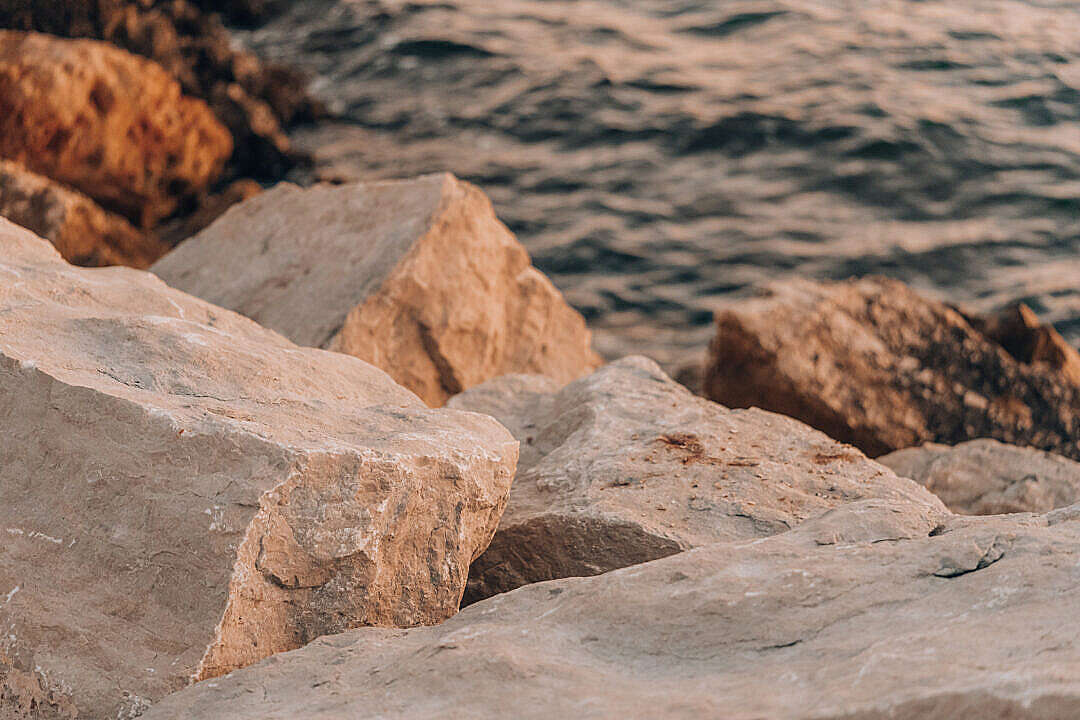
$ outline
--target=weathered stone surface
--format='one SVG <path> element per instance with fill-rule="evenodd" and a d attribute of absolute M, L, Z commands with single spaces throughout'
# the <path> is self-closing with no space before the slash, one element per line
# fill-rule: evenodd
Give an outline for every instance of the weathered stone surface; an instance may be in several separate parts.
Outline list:
<path fill-rule="evenodd" d="M 157 64 L 98 41 L 67 40 L 35 33 L 0 31 L 0 157 L 16 160 L 33 171 L 70 185 L 146 228 L 174 210 L 182 197 L 197 194 L 218 176 L 233 147 L 228 131 L 218 122 L 203 101 L 181 95 L 180 85 Z"/>
<path fill-rule="evenodd" d="M 564 384 L 599 365 L 582 317 L 567 305 L 553 285 L 531 265 L 527 252 L 497 219 L 489 201 L 480 190 L 446 173 L 402 181 L 314 187 L 306 190 L 283 184 L 239 205 L 157 263 L 152 270 L 171 285 L 248 316 L 300 344 L 350 353 L 381 368 L 432 405 L 442 405 L 449 396 L 498 375 L 516 372 L 545 374 Z"/>
<path fill-rule="evenodd" d="M 881 457 L 879 461 L 902 476 L 914 479 L 939 497 L 952 512 L 969 515 L 986 515 L 1023 512 L 1047 512 L 1054 509 L 1080 503 L 1080 463 L 1043 451 L 1006 445 L 994 440 L 981 439 L 960 444 L 954 447 L 931 443 L 920 447 L 901 450 Z"/>
<path fill-rule="evenodd" d="M 921 487 L 795 420 L 758 410 L 731 410 L 693 395 L 665 375 L 653 361 L 639 357 L 620 360 L 559 390 L 544 378 L 513 376 L 498 378 L 452 399 L 448 406 L 493 415 L 521 441 L 521 456 L 509 503 L 492 544 L 471 568 L 466 603 L 533 582 L 572 576 L 593 575 L 719 541 L 759 538 L 788 530 L 809 517 L 846 502 L 869 498 L 914 502 L 943 513 L 946 508 Z"/>
<path fill-rule="evenodd" d="M 733 407 L 756 406 L 793 416 L 874 456 L 928 442 L 952 444 L 987 436 L 1009 444 L 1031 446 L 1080 459 L 1080 387 L 1063 368 L 1075 352 L 1063 343 L 1055 347 L 1067 356 L 1048 363 L 1046 354 L 1017 358 L 956 309 L 921 297 L 900 282 L 876 277 L 835 283 L 793 282 L 768 286 L 762 296 L 739 303 L 717 314 L 717 333 L 710 348 L 705 384 L 706 396 Z M 1047 336 L 1056 337 L 1051 328 L 1042 329 Z"/>
<path fill-rule="evenodd" d="M 122 217 L 105 211 L 88 197 L 29 171 L 14 162 L 0 160 L 0 215 L 51 241 L 64 258 L 72 263 L 87 266 L 126 265 L 144 269 L 166 251 L 165 246 L 151 236 L 137 230 Z"/>
<path fill-rule="evenodd" d="M 120 267 L 89 270 L 67 265 L 47 242 L 0 219 L 0 564 L 0 718 L 49 718 L 67 711 L 28 705 L 45 696 L 87 718 L 133 717 L 136 710 L 197 678 L 212 677 L 326 634 L 361 625 L 400 626 L 440 622 L 456 612 L 470 563 L 486 547 L 507 499 L 518 443 L 489 417 L 429 408 L 379 370 L 351 357 L 296 346 L 249 320 L 167 287 L 151 274 Z"/>
<path fill-rule="evenodd" d="M 213 683 L 200 683 L 165 700 L 145 716 L 147 720 L 301 717 L 308 719 L 449 717 L 506 718 L 720 717 L 732 720 L 924 720 L 928 718 L 996 718 L 1057 720 L 1080 715 L 1080 572 L 1080 506 L 1048 516 L 951 520 L 936 527 L 916 508 L 893 502 L 865 501 L 838 508 L 787 533 L 754 542 L 718 544 L 592 578 L 565 579 L 531 586 L 472 605 L 441 626 L 403 631 L 366 629 L 321 639 L 296 652 L 279 655 Z"/>

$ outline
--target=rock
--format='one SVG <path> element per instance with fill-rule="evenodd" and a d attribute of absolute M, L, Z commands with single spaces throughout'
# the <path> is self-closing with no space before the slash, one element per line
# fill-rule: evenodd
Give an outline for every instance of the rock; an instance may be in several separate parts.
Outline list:
<path fill-rule="evenodd" d="M 448 406 L 492 415 L 521 441 L 521 457 L 508 505 L 491 546 L 473 565 L 464 602 L 468 603 L 530 583 L 566 577 L 594 575 L 719 541 L 755 539 L 786 531 L 812 516 L 847 502 L 870 498 L 914 502 L 943 514 L 946 508 L 923 488 L 795 420 L 757 410 L 731 410 L 697 397 L 665 375 L 653 361 L 638 357 L 619 360 L 558 391 L 547 379 L 518 376 L 500 377 L 452 399 Z"/>
<path fill-rule="evenodd" d="M 1047 720 L 1080 716 L 1080 626 L 1075 621 L 1080 583 L 1080 511 L 1074 517 L 972 518 L 970 524 L 946 523 L 927 536 L 928 521 L 896 504 L 867 501 L 844 506 L 793 531 L 755 542 L 721 543 L 596 577 L 567 579 L 529 586 L 469 607 L 441 626 L 408 630 L 364 629 L 326 638 L 210 683 L 200 683 L 168 698 L 147 713 L 144 720 L 241 720 L 270 717 L 339 718 L 467 717 L 472 718 L 629 717 L 800 720 L 922 720 L 926 718 L 998 718 Z M 843 544 L 820 544 L 821 536 L 841 537 Z"/>
<path fill-rule="evenodd" d="M 380 367 L 431 405 L 441 405 L 452 395 L 501 374 L 520 372 L 544 374 L 564 384 L 599 365 L 582 317 L 567 305 L 555 287 L 531 265 L 527 252 L 497 219 L 490 203 L 480 190 L 446 173 L 401 181 L 301 188 L 282 184 L 231 209 L 215 223 L 159 261 L 152 270 L 171 285 L 241 313 L 301 344 L 349 353 Z"/>
<path fill-rule="evenodd" d="M 268 18 L 281 9 L 279 0 L 244 0 L 229 3 L 179 0 L 56 0 L 28 3 L 23 0 L 0 0 L 0 27 L 41 32 L 64 36 L 100 39 L 157 62 L 179 81 L 185 93 L 206 100 L 219 119 L 223 121 L 234 138 L 234 151 L 227 168 L 228 178 L 251 177 L 275 182 L 289 170 L 306 162 L 306 158 L 293 150 L 282 127 L 298 121 L 317 119 L 325 111 L 307 94 L 307 79 L 299 72 L 278 64 L 265 62 L 236 46 L 235 42 L 214 11 L 224 11 L 230 20 L 252 23 Z"/>
<path fill-rule="evenodd" d="M 67 717 L 40 704 L 74 709 L 80 719 L 135 717 L 139 709 L 195 679 L 213 677 L 324 635 L 363 625 L 398 626 L 437 623 L 456 613 L 470 562 L 486 547 L 506 503 L 518 443 L 489 417 L 429 408 L 382 372 L 354 358 L 296 346 L 244 318 L 167 287 L 152 275 L 127 268 L 82 269 L 65 264 L 48 243 L 0 219 L 0 533 L 0 718 Z"/>
<path fill-rule="evenodd" d="M 37 175 L 14 163 L 0 160 L 0 215 L 50 240 L 65 259 L 71 263 L 90 266 L 119 265 L 146 268 L 166 251 L 165 247 L 152 236 L 138 231 L 122 217 L 105 211 L 84 194 L 66 188 L 44 177 Z"/>
<path fill-rule="evenodd" d="M 1000 345 L 1014 357 L 1022 362 L 1045 367 L 1048 371 L 1061 373 L 1072 385 L 1080 387 L 1080 354 L 1051 326 L 1041 323 L 1033 311 L 1026 305 L 1020 304 L 1004 311 L 998 315 L 986 318 L 972 318 L 974 326 Z"/>
<path fill-rule="evenodd" d="M 146 228 L 173 211 L 182 198 L 200 193 L 218 176 L 233 147 L 228 131 L 218 122 L 203 101 L 181 95 L 179 84 L 157 65 L 103 43 L 84 40 L 64 40 L 34 33 L 0 31 L 0 157 L 16 160 L 33 171 L 70 185 Z"/>
<path fill-rule="evenodd" d="M 1080 459 L 1080 386 L 1061 368 L 1064 364 L 1015 357 L 978 327 L 984 324 L 947 305 L 923 298 L 899 282 L 879 277 L 834 283 L 793 282 L 769 286 L 761 296 L 738 303 L 717 313 L 717 333 L 711 345 L 705 385 L 706 396 L 733 407 L 756 406 L 793 416 L 873 456 L 928 442 L 951 444 L 988 436 L 1009 444 L 1035 447 Z M 1058 346 L 1063 354 L 1076 356 L 1073 350 Z M 1049 328 L 1042 329 L 1044 336 L 1057 337 Z"/>
<path fill-rule="evenodd" d="M 987 438 L 951 446 L 930 444 L 898 451 L 879 458 L 880 462 L 902 476 L 914 479 L 939 497 L 952 512 L 968 515 L 986 515 L 1023 512 L 1043 512 L 1080 503 L 1080 464 L 1057 455 L 1027 448 L 1013 447 Z"/>

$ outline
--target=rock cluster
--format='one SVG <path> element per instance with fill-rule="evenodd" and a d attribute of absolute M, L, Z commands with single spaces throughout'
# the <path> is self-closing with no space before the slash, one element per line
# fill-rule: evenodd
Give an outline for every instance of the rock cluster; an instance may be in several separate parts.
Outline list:
<path fill-rule="evenodd" d="M 298 347 L 249 320 L 169 288 L 150 274 L 125 268 L 82 269 L 66 264 L 47 242 L 0 219 L 0 529 L 0 718 L 133 718 L 148 704 L 194 680 L 213 677 L 324 635 L 363 625 L 404 626 L 441 622 L 457 610 L 470 563 L 489 543 L 505 504 L 517 456 L 517 442 L 492 419 L 475 414 L 426 408 L 417 397 L 368 364 L 345 355 Z"/>
<path fill-rule="evenodd" d="M 521 442 L 521 457 L 508 505 L 492 544 L 473 566 L 465 602 L 471 602 L 533 582 L 602 573 L 716 542 L 753 539 L 787 531 L 806 519 L 843 504 L 868 499 L 921 505 L 929 513 L 945 511 L 939 500 L 909 481 L 901 478 L 859 453 L 792 419 L 755 409 L 734 411 L 692 395 L 645 358 L 626 358 L 560 389 L 543 377 L 503 376 L 455 397 L 448 406 L 492 415 Z"/>
<path fill-rule="evenodd" d="M 298 120 L 313 118 L 322 111 L 307 94 L 305 77 L 286 67 L 264 61 L 237 47 L 215 12 L 224 12 L 232 21 L 251 22 L 267 16 L 279 4 L 269 0 L 239 0 L 235 2 L 189 2 L 185 0 L 50 0 L 46 2 L 26 2 L 22 0 L 0 0 L 0 27 L 41 32 L 64 37 L 101 39 L 129 52 L 153 60 L 179 81 L 185 93 L 206 100 L 218 118 L 226 124 L 236 143 L 229 165 L 229 177 L 252 177 L 263 180 L 276 180 L 303 159 L 292 151 L 282 127 Z"/>
<path fill-rule="evenodd" d="M 0 163 L 0 210 L 51 237 L 54 245 L 0 218 L 0 676 L 0 720 L 471 717 L 663 717 L 804 720 L 903 720 L 928 717 L 1070 718 L 1080 714 L 1080 462 L 1000 440 L 1080 455 L 1080 356 L 1022 306 L 993 319 L 969 316 L 884 279 L 784 286 L 721 313 L 703 387 L 735 409 L 695 395 L 640 356 L 601 365 L 584 322 L 537 269 L 478 189 L 449 175 L 306 189 L 284 184 L 246 200 L 152 266 L 153 274 L 123 267 L 81 269 L 64 261 L 147 263 L 141 232 L 85 197 L 11 163 Z M 70 42 L 19 35 L 34 52 L 72 53 Z M 273 6 L 244 0 L 253 14 Z"/>
<path fill-rule="evenodd" d="M 480 382 L 505 373 L 539 373 L 565 384 L 600 364 L 581 315 L 568 306 L 556 288 L 532 266 L 527 252 L 495 215 L 489 200 L 480 190 L 446 173 L 409 180 L 300 188 L 285 183 L 237 206 L 154 265 L 152 270 L 172 286 L 245 315 L 301 344 L 352 354 L 379 367 L 433 406 Z"/>
<path fill-rule="evenodd" d="M 305 718 L 313 720 L 347 717 L 592 718 L 635 717 L 806 720 L 921 720 L 925 718 L 1068 718 L 1080 715 L 1080 626 L 1075 621 L 1080 578 L 1073 570 L 1080 561 L 1080 505 L 1050 515 L 958 520 L 935 525 L 918 506 L 868 501 L 840 507 L 787 533 L 754 542 L 723 542 L 600 576 L 540 583 L 473 605 L 439 627 L 410 630 L 365 629 L 323 639 L 208 684 L 203 683 L 170 697 L 146 714 L 146 720 Z"/>
<path fill-rule="evenodd" d="M 1080 357 L 1051 328 L 1042 326 L 1020 308 L 1011 320 L 973 318 L 950 306 L 921 297 L 899 282 L 878 277 L 834 283 L 795 282 L 767 287 L 761 295 L 718 312 L 716 334 L 709 351 L 703 389 L 709 398 L 733 407 L 756 406 L 795 417 L 874 456 L 928 442 L 954 444 L 981 437 L 1038 448 L 1080 459 Z"/>

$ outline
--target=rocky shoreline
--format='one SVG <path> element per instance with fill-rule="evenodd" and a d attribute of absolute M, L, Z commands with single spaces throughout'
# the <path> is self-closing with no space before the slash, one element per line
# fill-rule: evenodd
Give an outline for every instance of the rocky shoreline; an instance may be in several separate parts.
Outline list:
<path fill-rule="evenodd" d="M 401 180 L 245 189 L 244 180 L 272 183 L 292 160 L 282 127 L 315 108 L 296 77 L 230 48 L 209 3 L 100 1 L 43 11 L 1 6 L 0 50 L 0 652 L 0 720 L 76 720 L 196 718 L 645 717 L 809 720 L 1002 717 L 1048 720 L 1080 715 L 1080 353 L 1022 304 L 989 317 L 933 300 L 890 278 L 775 282 L 719 311 L 707 358 L 687 358 L 678 382 L 641 355 L 603 362 L 585 322 L 500 220 L 482 189 L 446 173 Z M 275 4 L 247 0 L 223 8 L 238 23 L 275 11 Z M 189 237 L 173 249 L 169 232 Z"/>

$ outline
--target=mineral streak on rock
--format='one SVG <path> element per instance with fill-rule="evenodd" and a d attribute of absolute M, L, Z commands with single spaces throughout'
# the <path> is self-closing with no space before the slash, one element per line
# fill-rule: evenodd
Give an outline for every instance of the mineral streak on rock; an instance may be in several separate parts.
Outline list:
<path fill-rule="evenodd" d="M 437 623 L 456 613 L 471 562 L 487 545 L 505 505 L 518 445 L 496 422 L 476 414 L 429 409 L 382 372 L 353 357 L 298 347 L 247 319 L 167 287 L 153 275 L 126 268 L 83 269 L 67 265 L 46 241 L 0 219 L 0 550 L 0 718 L 53 718 L 74 707 L 80 718 L 132 717 L 139 709 L 196 679 L 213 677 L 328 634 L 363 625 L 396 626 Z"/>

